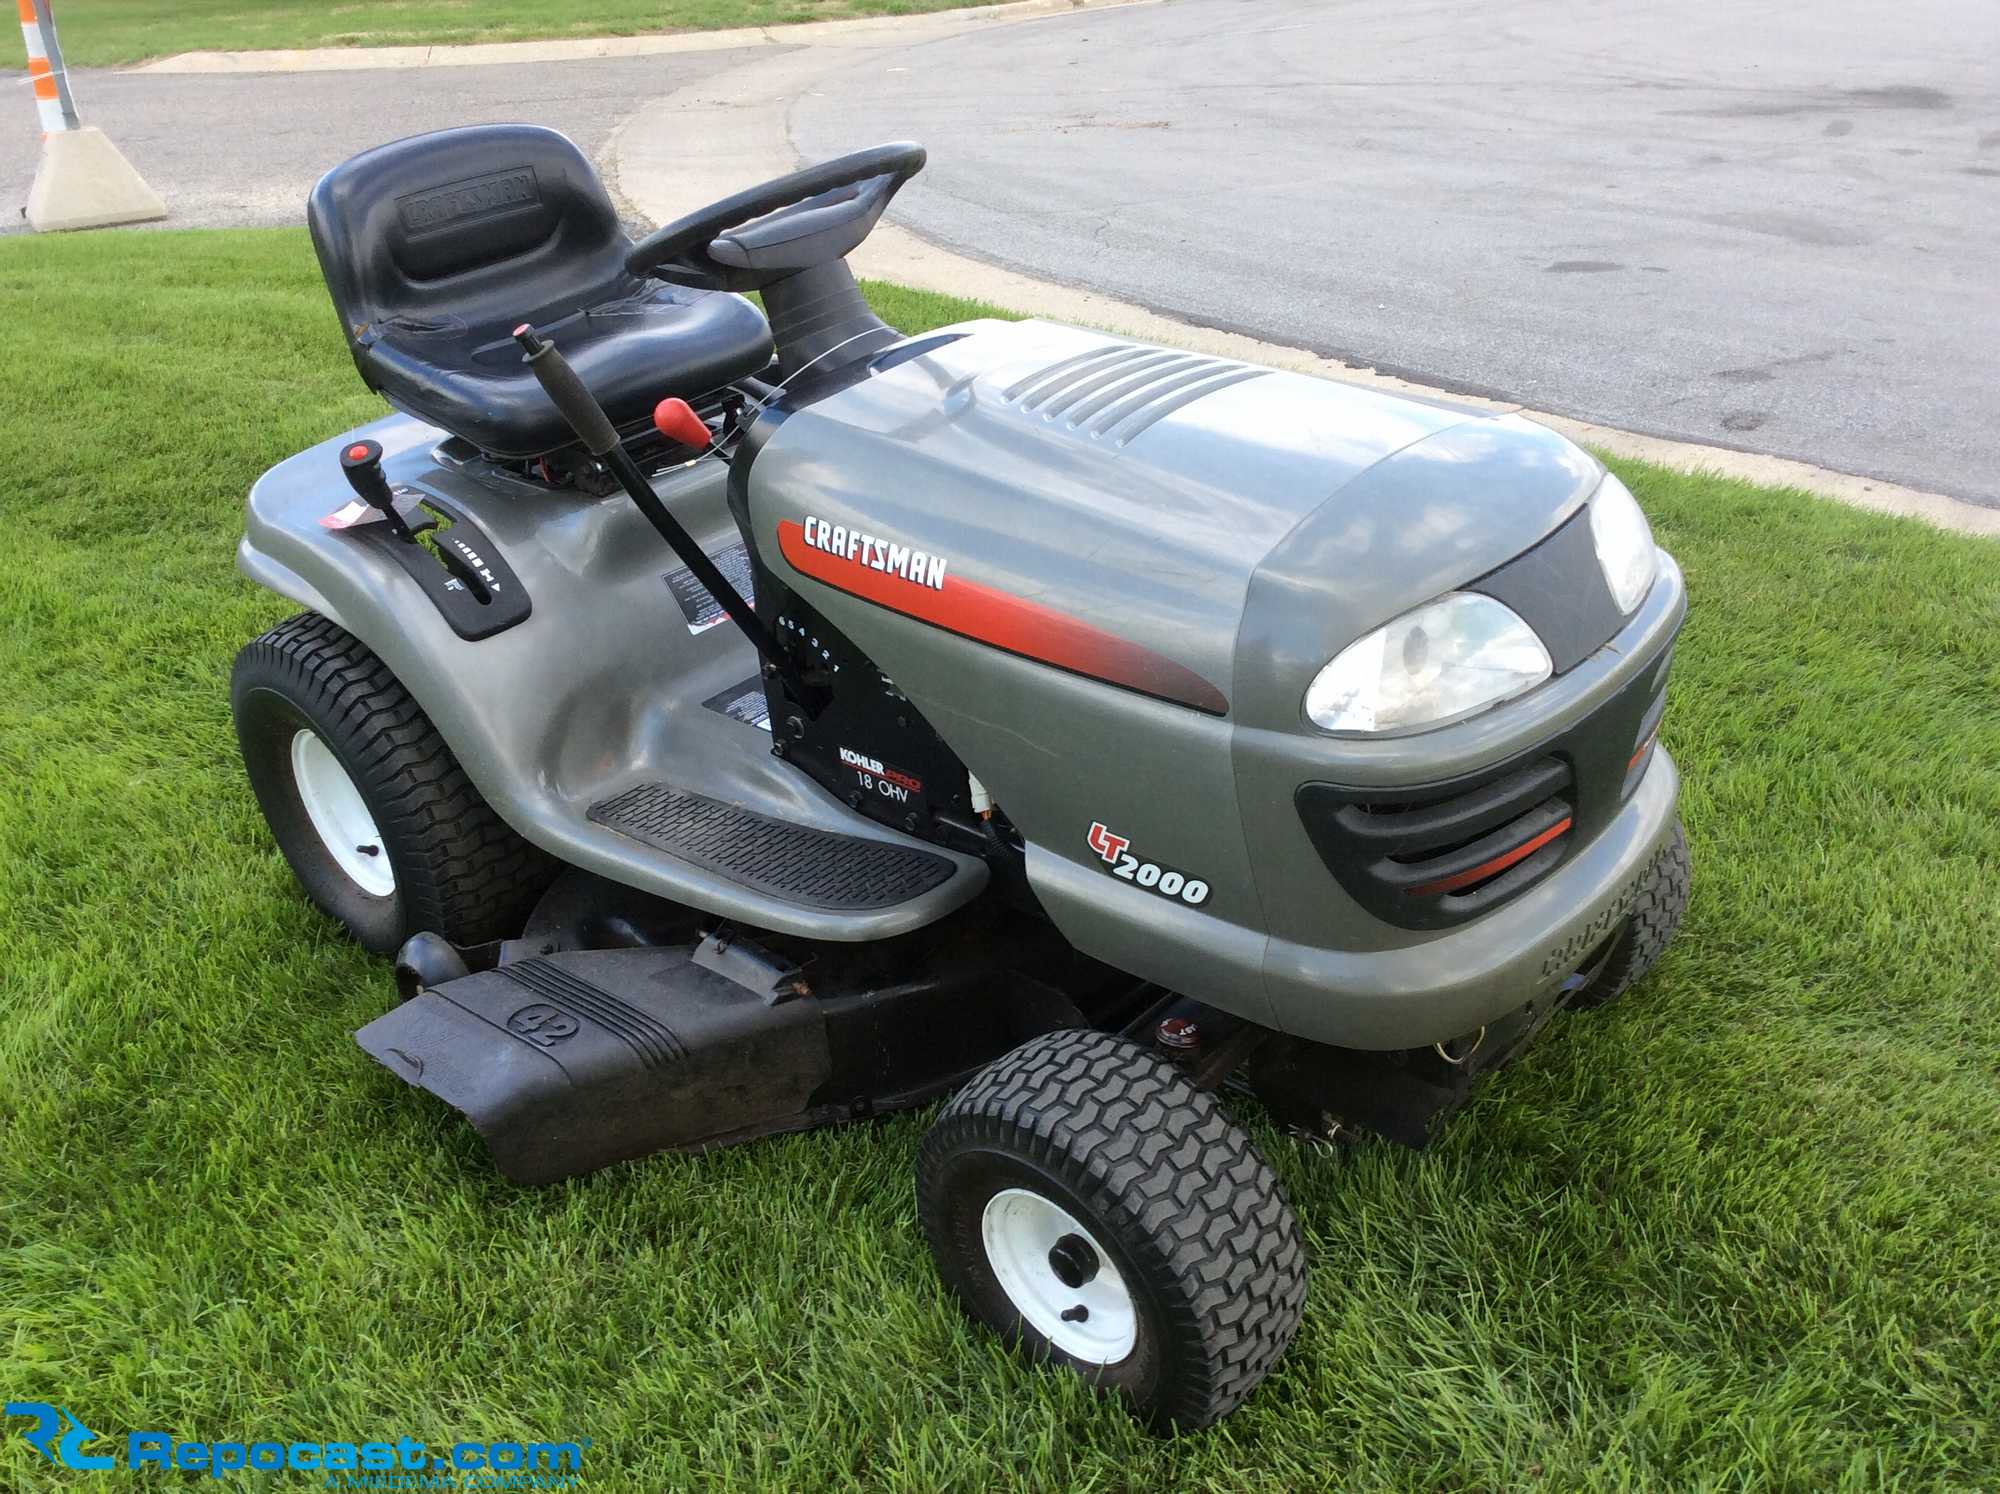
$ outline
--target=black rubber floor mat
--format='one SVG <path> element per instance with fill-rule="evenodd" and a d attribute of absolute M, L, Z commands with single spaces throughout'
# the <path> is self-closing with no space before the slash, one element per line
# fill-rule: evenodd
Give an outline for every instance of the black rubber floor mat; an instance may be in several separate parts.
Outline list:
<path fill-rule="evenodd" d="M 588 818 L 633 839 L 719 873 L 743 885 L 801 905 L 834 910 L 864 910 L 900 905 L 941 885 L 953 875 L 956 866 L 948 858 L 923 850 L 803 827 L 662 784 L 642 784 L 589 808 Z"/>

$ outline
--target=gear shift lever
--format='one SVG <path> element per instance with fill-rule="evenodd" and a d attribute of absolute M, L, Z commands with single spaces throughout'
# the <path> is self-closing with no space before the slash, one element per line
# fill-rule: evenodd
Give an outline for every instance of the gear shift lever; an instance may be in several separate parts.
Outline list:
<path fill-rule="evenodd" d="M 396 534 L 405 541 L 415 542 L 416 534 L 397 510 L 394 494 L 379 468 L 383 452 L 380 444 L 372 440 L 360 440 L 350 444 L 342 450 L 340 464 L 348 483 L 361 501 L 382 514 Z"/>

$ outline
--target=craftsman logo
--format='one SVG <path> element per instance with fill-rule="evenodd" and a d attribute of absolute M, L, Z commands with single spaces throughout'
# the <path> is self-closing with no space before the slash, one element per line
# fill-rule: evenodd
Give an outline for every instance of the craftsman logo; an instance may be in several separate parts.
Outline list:
<path fill-rule="evenodd" d="M 1543 980 L 1559 974 L 1565 977 L 1575 971 L 1585 958 L 1634 908 L 1646 873 L 1643 869 L 1621 888 L 1611 903 L 1546 954 L 1540 973 Z"/>
<path fill-rule="evenodd" d="M 899 769 L 885 765 L 878 759 L 842 745 L 837 751 L 840 761 L 854 772 L 862 790 L 901 803 L 907 801 L 912 794 L 922 794 L 923 780 Z"/>
<path fill-rule="evenodd" d="M 1087 845 L 1106 865 L 1113 876 L 1164 897 L 1193 906 L 1200 906 L 1210 896 L 1210 885 L 1204 880 L 1189 877 L 1184 873 L 1135 856 L 1129 852 L 1130 839 L 1113 833 L 1101 822 L 1093 822 L 1087 835 Z"/>
<path fill-rule="evenodd" d="M 538 184 L 532 168 L 521 167 L 463 180 L 398 198 L 398 210 L 405 230 L 414 235 L 446 229 L 466 220 L 494 215 L 541 201 Z"/>
<path fill-rule="evenodd" d="M 1015 655 L 1218 716 L 1227 714 L 1228 701 L 1212 684 L 1184 665 L 1149 648 L 1047 605 L 947 571 L 947 559 L 808 516 L 803 521 L 783 519 L 776 525 L 778 544 L 785 561 L 800 574 L 881 607 Z"/>
<path fill-rule="evenodd" d="M 516 1035 L 545 1048 L 549 1048 L 577 1033 L 577 1020 L 549 1004 L 537 1003 L 516 1010 L 507 1020 L 507 1028 Z"/>
<path fill-rule="evenodd" d="M 945 558 L 807 515 L 803 522 L 803 539 L 806 546 L 841 558 L 867 569 L 879 571 L 934 590 L 944 590 L 947 562 Z"/>

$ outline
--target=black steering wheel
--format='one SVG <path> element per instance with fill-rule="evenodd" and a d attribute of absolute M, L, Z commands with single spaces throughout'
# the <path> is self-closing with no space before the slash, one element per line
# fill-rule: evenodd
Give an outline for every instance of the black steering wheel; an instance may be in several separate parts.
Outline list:
<path fill-rule="evenodd" d="M 743 191 L 663 226 L 633 246 L 626 257 L 627 271 L 695 288 L 740 291 L 758 290 L 772 281 L 843 257 L 865 238 L 900 187 L 924 165 L 927 153 L 920 145 L 902 141 L 855 152 Z"/>

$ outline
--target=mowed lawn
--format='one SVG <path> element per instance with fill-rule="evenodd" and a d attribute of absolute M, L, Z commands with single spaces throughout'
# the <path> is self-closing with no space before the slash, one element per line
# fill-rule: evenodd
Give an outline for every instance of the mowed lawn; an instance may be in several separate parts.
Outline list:
<path fill-rule="evenodd" d="M 1068 1379 L 1018 1364 L 946 1302 L 915 1227 L 910 1164 L 926 1115 L 626 1166 L 543 1192 L 503 1184 L 464 1123 L 366 1060 L 348 1036 L 392 1000 L 388 974 L 307 907 L 266 833 L 237 765 L 225 683 L 238 644 L 294 609 L 234 574 L 242 492 L 265 465 L 380 410 L 352 373 L 302 231 L 114 234 L 0 242 L 0 867 L 0 1390 L 65 1405 L 100 1434 L 150 1428 L 196 1439 L 587 1439 L 591 1486 L 972 1489 L 1993 1488 L 2000 1483 L 2000 548 L 1775 492 L 1619 463 L 1693 588 L 1665 737 L 1684 770 L 1696 892 L 1679 943 L 1627 1005 L 1562 1020 L 1422 1155 L 1372 1143 L 1335 1158 L 1246 1118 L 1291 1193 L 1312 1250 L 1311 1301 L 1298 1345 L 1241 1413 L 1211 1433 L 1160 1443 Z M 73 1487 L 11 1433 L 0 1444 L 0 1488 Z M 886 313 L 913 331 L 966 313 L 959 304 L 876 287 Z"/>
<path fill-rule="evenodd" d="M 993 0 L 356 0 L 332 5 L 320 0 L 72 0 L 57 7 L 65 60 L 72 65 L 115 65 L 185 51 L 492 42 L 559 37 L 586 37 L 785 24 L 866 16 L 911 14 L 997 3 Z"/>

